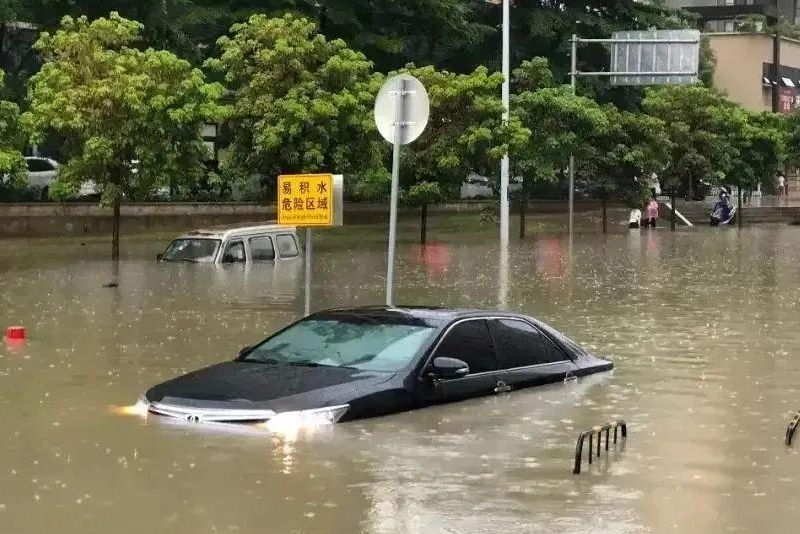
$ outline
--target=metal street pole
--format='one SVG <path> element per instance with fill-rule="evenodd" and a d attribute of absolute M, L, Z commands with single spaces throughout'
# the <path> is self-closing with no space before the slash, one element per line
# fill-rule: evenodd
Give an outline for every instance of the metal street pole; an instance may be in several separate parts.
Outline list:
<path fill-rule="evenodd" d="M 310 315 L 311 305 L 311 291 L 312 261 L 313 247 L 312 243 L 313 237 L 313 233 L 312 228 L 306 228 L 305 261 L 305 296 L 304 315 L 306 316 Z"/>
<path fill-rule="evenodd" d="M 392 171 L 390 213 L 387 277 L 386 296 L 386 306 L 393 306 L 394 265 L 395 261 L 397 215 L 399 191 L 399 174 L 401 150 L 403 135 L 404 100 L 406 95 L 406 81 L 400 77 L 397 83 L 395 103 L 395 114 Z"/>
<path fill-rule="evenodd" d="M 571 153 L 569 160 L 569 212 L 568 229 L 570 242 L 572 241 L 574 225 L 574 198 L 575 176 L 575 162 L 574 155 Z M 571 43 L 571 85 L 574 96 L 576 93 L 577 59 L 577 47 L 578 39 L 576 34 L 573 33 Z"/>
<path fill-rule="evenodd" d="M 502 102 L 504 107 L 503 120 L 505 122 L 509 121 L 510 107 L 510 0 L 503 0 L 503 17 L 502 26 L 503 30 L 502 43 L 502 71 L 504 78 L 502 86 Z M 500 202 L 500 217 L 501 245 L 507 244 L 509 240 L 509 200 L 508 196 L 509 182 L 509 172 L 510 162 L 507 153 L 501 161 Z"/>

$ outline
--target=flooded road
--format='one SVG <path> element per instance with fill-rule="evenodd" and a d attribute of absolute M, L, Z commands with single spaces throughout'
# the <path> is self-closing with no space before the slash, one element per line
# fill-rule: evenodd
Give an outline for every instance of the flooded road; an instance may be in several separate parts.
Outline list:
<path fill-rule="evenodd" d="M 238 350 L 300 316 L 303 304 L 303 262 L 249 268 L 154 264 L 165 239 L 149 237 L 124 240 L 117 288 L 101 287 L 117 279 L 107 260 L 108 244 L 65 239 L 0 241 L 0 325 L 25 324 L 31 337 L 25 347 L 0 346 L 0 532 L 9 534 L 204 533 L 487 533 L 792 532 L 796 526 L 795 510 L 800 504 L 800 454 L 782 444 L 787 422 L 800 406 L 800 227 L 757 227 L 741 230 L 650 231 L 577 237 L 572 255 L 561 235 L 539 235 L 522 242 L 512 239 L 507 287 L 500 287 L 494 229 L 467 233 L 454 228 L 431 235 L 435 243 L 424 250 L 408 242 L 399 244 L 398 302 L 495 308 L 502 299 L 509 308 L 535 315 L 617 364 L 613 374 L 299 434 L 275 435 L 254 427 L 205 427 L 116 415 L 111 406 L 131 404 L 149 386 L 192 369 L 235 357 Z M 350 229 L 357 237 L 319 233 L 313 288 L 313 307 L 382 303 L 385 268 L 384 227 Z M 578 433 L 613 418 L 625 418 L 630 428 L 626 446 L 576 477 L 570 473 Z"/>

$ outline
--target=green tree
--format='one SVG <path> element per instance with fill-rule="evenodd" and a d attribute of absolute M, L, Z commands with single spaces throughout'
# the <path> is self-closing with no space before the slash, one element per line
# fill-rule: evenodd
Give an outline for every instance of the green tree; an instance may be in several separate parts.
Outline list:
<path fill-rule="evenodd" d="M 757 113 L 749 112 L 741 108 L 736 108 L 737 129 L 732 140 L 737 152 L 732 161 L 730 170 L 726 176 L 725 182 L 737 186 L 739 214 L 737 221 L 738 225 L 742 226 L 742 190 L 754 190 L 759 183 L 774 177 L 788 155 L 788 128 L 797 128 L 799 125 L 796 114 L 787 119 L 780 115 L 769 112 Z"/>
<path fill-rule="evenodd" d="M 643 103 L 644 111 L 662 120 L 666 126 L 672 143 L 667 166 L 659 175 L 663 187 L 671 194 L 673 208 L 678 189 L 685 185 L 691 190 L 700 180 L 717 183 L 730 171 L 734 158 L 739 155 L 733 139 L 742 124 L 741 109 L 715 90 L 696 85 L 692 86 L 672 86 L 648 89 Z M 671 225 L 675 228 L 675 214 L 673 209 Z"/>
<path fill-rule="evenodd" d="M 68 159 L 50 193 L 62 198 L 78 189 L 82 182 L 91 179 L 100 191 L 103 204 L 113 206 L 112 260 L 119 257 L 120 204 L 124 198 L 135 199 L 144 197 L 159 187 L 196 180 L 203 173 L 202 161 L 206 155 L 201 135 L 202 123 L 219 119 L 226 110 L 218 104 L 223 92 L 221 85 L 205 83 L 204 74 L 170 52 L 131 48 L 141 37 L 142 25 L 113 13 L 108 17 L 90 21 L 85 17 L 63 19 L 59 30 L 54 33 L 44 32 L 35 46 L 45 62 L 41 70 L 32 78 L 29 90 L 30 109 L 22 116 L 35 142 L 50 130 L 65 140 L 64 153 Z"/>
<path fill-rule="evenodd" d="M 247 21 L 255 13 L 277 18 L 287 13 L 305 17 L 316 24 L 319 32 L 333 39 L 342 39 L 377 63 L 379 71 L 387 71 L 401 67 L 409 62 L 432 62 L 439 65 L 448 65 L 462 57 L 465 50 L 478 43 L 488 34 L 493 33 L 492 26 L 479 23 L 475 20 L 477 10 L 482 9 L 481 2 L 458 0 L 407 0 L 403 2 L 377 2 L 368 0 L 171 0 L 169 8 L 173 30 L 188 41 L 200 46 L 196 52 L 214 51 L 214 41 L 226 34 L 231 25 Z"/>
<path fill-rule="evenodd" d="M 447 197 L 439 182 L 426 182 L 415 183 L 402 192 L 402 203 L 408 206 L 418 207 L 421 209 L 420 230 L 420 244 L 425 245 L 427 241 L 427 225 L 428 205 L 435 204 L 444 201 Z"/>
<path fill-rule="evenodd" d="M 278 19 L 256 14 L 245 23 L 234 25 L 231 37 L 222 37 L 218 43 L 223 52 L 221 58 L 209 60 L 208 65 L 224 72 L 226 81 L 235 93 L 235 102 L 230 120 L 232 131 L 232 163 L 237 169 L 266 175 L 265 185 L 273 195 L 276 176 L 287 173 L 334 172 L 363 177 L 385 172 L 383 160 L 386 151 L 375 126 L 372 112 L 374 100 L 381 83 L 381 76 L 372 72 L 372 65 L 361 53 L 350 50 L 342 40 L 329 41 L 316 31 L 315 25 L 308 20 L 288 14 Z"/>
<path fill-rule="evenodd" d="M 26 165 L 20 149 L 24 143 L 19 124 L 19 107 L 11 102 L 0 100 L 0 198 L 7 196 L 11 198 L 12 193 L 24 187 Z M 3 86 L 4 74 L 0 69 L 0 90 Z"/>
<path fill-rule="evenodd" d="M 525 237 L 525 222 L 526 206 L 534 183 L 538 181 L 555 181 L 562 177 L 570 155 L 574 154 L 578 162 L 591 155 L 589 141 L 608 128 L 607 118 L 600 106 L 594 100 L 580 96 L 575 96 L 569 86 L 556 85 L 545 58 L 536 58 L 531 61 L 526 61 L 514 74 L 518 91 L 513 97 L 511 103 L 512 118 L 509 122 L 509 127 L 525 134 L 508 133 L 512 170 L 515 175 L 522 177 L 522 188 L 520 202 L 520 237 Z"/>
<path fill-rule="evenodd" d="M 659 119 L 645 114 L 620 111 L 612 105 L 604 106 L 608 127 L 599 132 L 589 140 L 589 146 L 583 159 L 577 162 L 585 181 L 596 188 L 602 202 L 603 233 L 607 233 L 607 201 L 611 199 L 619 200 L 631 207 L 641 206 L 650 193 L 647 184 L 650 176 L 659 173 L 667 166 L 671 145 L 665 124 Z"/>
<path fill-rule="evenodd" d="M 505 150 L 503 136 L 505 129 L 502 124 L 503 107 L 500 95 L 503 78 L 500 73 L 491 73 L 483 66 L 468 75 L 438 70 L 431 66 L 416 68 L 410 65 L 407 72 L 419 79 L 428 91 L 430 102 L 430 117 L 426 130 L 418 140 L 404 148 L 400 184 L 406 202 L 421 208 L 421 242 L 426 242 L 427 205 L 455 197 L 464 181 L 471 172 L 486 175 L 496 174 L 500 158 Z"/>

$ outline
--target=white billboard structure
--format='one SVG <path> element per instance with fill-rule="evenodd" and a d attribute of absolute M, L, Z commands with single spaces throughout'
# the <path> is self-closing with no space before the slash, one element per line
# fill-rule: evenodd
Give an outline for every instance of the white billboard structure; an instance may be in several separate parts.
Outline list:
<path fill-rule="evenodd" d="M 693 84 L 699 81 L 699 64 L 700 32 L 696 30 L 654 30 L 652 31 L 629 31 L 615 32 L 611 39 L 581 39 L 576 35 L 572 35 L 571 70 L 571 85 L 575 93 L 577 77 L 608 77 L 613 85 L 629 86 Z M 603 44 L 609 48 L 611 58 L 609 71 L 579 71 L 577 67 L 577 58 L 578 44 Z M 570 156 L 569 175 L 569 233 L 571 241 L 573 232 L 575 161 Z"/>
<path fill-rule="evenodd" d="M 614 33 L 611 47 L 611 71 L 622 75 L 611 74 L 611 84 L 616 85 L 658 85 L 693 84 L 698 82 L 700 34 L 698 30 L 665 30 L 661 31 L 630 31 Z"/>

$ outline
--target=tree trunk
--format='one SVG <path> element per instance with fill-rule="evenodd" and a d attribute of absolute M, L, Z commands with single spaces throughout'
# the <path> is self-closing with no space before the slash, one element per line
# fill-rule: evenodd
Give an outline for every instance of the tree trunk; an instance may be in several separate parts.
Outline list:
<path fill-rule="evenodd" d="M 523 192 L 520 196 L 520 217 L 519 238 L 523 240 L 526 236 L 526 216 L 527 200 L 527 195 Z"/>
<path fill-rule="evenodd" d="M 738 188 L 738 205 L 736 217 L 737 221 L 737 225 L 740 229 L 743 225 L 742 216 L 742 188 L 741 184 Z"/>
<path fill-rule="evenodd" d="M 607 233 L 607 200 L 605 196 L 602 199 L 602 230 L 604 234 Z"/>
<path fill-rule="evenodd" d="M 2 22 L 0 25 L 0 69 L 7 70 L 6 61 L 5 36 L 6 36 L 6 23 Z"/>
<path fill-rule="evenodd" d="M 121 218 L 120 213 L 120 209 L 121 199 L 118 197 L 114 199 L 113 208 L 112 238 L 112 261 L 119 261 L 119 248 L 120 226 L 120 222 Z"/>
<path fill-rule="evenodd" d="M 428 205 L 424 204 L 421 208 L 421 221 L 420 244 L 425 246 L 427 238 L 427 227 Z"/>
<path fill-rule="evenodd" d="M 676 192 L 674 188 L 671 193 L 671 200 L 672 206 L 670 227 L 672 231 L 676 231 L 676 222 L 677 218 L 676 211 Z"/>

